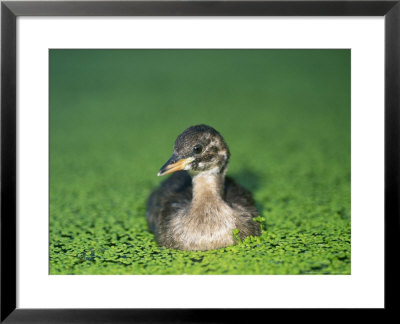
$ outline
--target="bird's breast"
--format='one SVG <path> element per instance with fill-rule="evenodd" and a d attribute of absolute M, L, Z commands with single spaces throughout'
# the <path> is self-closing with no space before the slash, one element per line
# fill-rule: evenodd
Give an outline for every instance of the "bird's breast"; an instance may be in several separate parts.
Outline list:
<path fill-rule="evenodd" d="M 231 245 L 234 243 L 232 231 L 235 227 L 235 222 L 234 211 L 222 201 L 214 201 L 211 200 L 202 202 L 203 204 L 192 205 L 189 211 L 186 215 L 182 215 L 174 221 L 173 228 L 174 238 L 179 244 L 182 249 L 191 250 L 204 250 L 215 249 Z"/>

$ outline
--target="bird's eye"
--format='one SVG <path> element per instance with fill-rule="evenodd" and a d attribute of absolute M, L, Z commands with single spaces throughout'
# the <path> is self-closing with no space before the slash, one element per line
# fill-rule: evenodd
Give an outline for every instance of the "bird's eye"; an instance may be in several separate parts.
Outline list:
<path fill-rule="evenodd" d="M 203 148 L 200 144 L 196 145 L 195 145 L 193 149 L 193 153 L 198 154 L 202 152 Z"/>

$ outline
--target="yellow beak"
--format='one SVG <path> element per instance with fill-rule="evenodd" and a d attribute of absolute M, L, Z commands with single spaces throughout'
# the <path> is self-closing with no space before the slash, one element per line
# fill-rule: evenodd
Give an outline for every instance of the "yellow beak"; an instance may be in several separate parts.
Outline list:
<path fill-rule="evenodd" d="M 173 154 L 171 158 L 164 164 L 160 170 L 157 175 L 161 176 L 175 172 L 180 170 L 184 170 L 188 164 L 192 162 L 195 158 L 191 157 L 184 159 L 177 159 L 176 155 Z"/>

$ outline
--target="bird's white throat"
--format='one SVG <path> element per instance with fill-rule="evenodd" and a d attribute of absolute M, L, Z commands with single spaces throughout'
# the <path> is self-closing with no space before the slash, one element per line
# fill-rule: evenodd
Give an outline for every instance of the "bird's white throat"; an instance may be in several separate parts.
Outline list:
<path fill-rule="evenodd" d="M 221 196 L 223 191 L 224 183 L 224 175 L 220 173 L 214 172 L 203 172 L 196 175 L 192 177 L 193 191 L 193 199 L 192 204 L 207 204 L 208 202 L 215 203 L 215 201 L 219 201 L 222 200 Z"/>

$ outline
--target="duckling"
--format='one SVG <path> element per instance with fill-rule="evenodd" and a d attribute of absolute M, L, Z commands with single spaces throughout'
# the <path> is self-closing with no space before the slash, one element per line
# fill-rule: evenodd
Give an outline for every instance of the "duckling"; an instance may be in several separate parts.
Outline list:
<path fill-rule="evenodd" d="M 220 248 L 235 244 L 233 229 L 239 229 L 238 235 L 242 239 L 250 235 L 256 236 L 261 234 L 260 224 L 252 219 L 259 216 L 254 201 L 250 192 L 239 185 L 229 177 L 225 177 L 230 156 L 229 148 L 220 133 L 210 126 L 202 125 L 196 125 L 186 129 L 176 139 L 172 156 L 160 169 L 158 176 L 174 173 L 165 181 L 148 198 L 146 216 L 149 228 L 154 234 L 159 245 L 174 249 L 187 250 L 208 250 Z"/>

